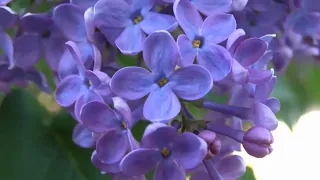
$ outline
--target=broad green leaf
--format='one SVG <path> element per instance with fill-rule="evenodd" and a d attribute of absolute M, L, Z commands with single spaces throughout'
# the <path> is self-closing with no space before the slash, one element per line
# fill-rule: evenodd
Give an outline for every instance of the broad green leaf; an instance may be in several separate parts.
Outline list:
<path fill-rule="evenodd" d="M 0 131 L 0 139 L 2 143 L 0 150 L 0 169 L 1 167 L 0 179 L 7 180 L 58 180 L 75 180 L 108 179 L 107 175 L 101 175 L 99 171 L 91 165 L 90 158 L 92 150 L 82 149 L 74 144 L 71 139 L 72 130 L 75 123 L 69 115 L 65 112 L 51 119 L 49 114 L 44 107 L 41 106 L 38 101 L 27 92 L 23 90 L 15 90 L 4 99 L 0 111 L 1 122 Z"/>

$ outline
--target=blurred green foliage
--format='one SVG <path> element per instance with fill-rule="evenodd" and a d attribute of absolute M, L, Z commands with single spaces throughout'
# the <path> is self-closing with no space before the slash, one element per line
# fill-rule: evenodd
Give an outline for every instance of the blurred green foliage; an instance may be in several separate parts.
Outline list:
<path fill-rule="evenodd" d="M 1 125 L 0 128 L 0 140 L 2 144 L 0 152 L 0 179 L 5 180 L 58 180 L 89 180 L 93 179 L 97 180 L 102 179 L 107 180 L 107 176 L 101 174 L 96 168 L 92 166 L 90 159 L 92 150 L 84 149 L 76 146 L 72 141 L 72 132 L 75 122 L 70 115 L 63 111 L 57 115 L 50 114 L 31 94 L 24 90 L 15 90 L 5 97 L 0 108 Z"/>

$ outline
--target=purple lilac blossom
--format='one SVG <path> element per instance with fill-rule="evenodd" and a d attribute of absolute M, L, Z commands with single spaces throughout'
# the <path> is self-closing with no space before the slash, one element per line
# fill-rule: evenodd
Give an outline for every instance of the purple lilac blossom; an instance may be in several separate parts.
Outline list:
<path fill-rule="evenodd" d="M 144 104 L 143 111 L 144 117 L 149 120 L 154 122 L 161 121 L 167 121 L 175 117 L 180 112 L 181 106 L 178 97 L 187 100 L 195 100 L 201 98 L 207 94 L 212 87 L 212 79 L 208 71 L 200 66 L 196 65 L 192 65 L 175 70 L 176 63 L 179 58 L 178 48 L 172 36 L 167 31 L 158 31 L 149 35 L 145 41 L 143 54 L 145 65 L 152 71 L 139 67 L 125 67 L 116 72 L 111 81 L 110 84 L 112 91 L 119 96 L 125 99 L 132 100 L 139 99 L 147 95 L 148 96 Z"/>
<path fill-rule="evenodd" d="M 187 66 L 193 63 L 196 57 L 198 63 L 207 69 L 211 74 L 214 81 L 219 81 L 228 75 L 231 69 L 232 58 L 227 50 L 223 47 L 218 44 L 227 39 L 230 35 L 236 28 L 236 22 L 233 16 L 229 14 L 217 14 L 209 16 L 203 21 L 200 14 L 188 0 L 177 0 L 174 5 L 174 12 L 178 22 L 184 31 L 186 35 L 183 34 L 179 36 L 177 41 L 182 59 L 180 62 L 180 66 Z"/>
<path fill-rule="evenodd" d="M 105 35 L 109 39 L 110 43 L 115 44 L 120 50 L 124 54 L 137 55 L 142 49 L 143 43 L 146 38 L 146 34 L 150 34 L 158 30 L 163 30 L 172 31 L 177 27 L 177 23 L 174 17 L 169 15 L 159 13 L 150 11 L 153 6 L 153 0 L 134 0 L 129 3 L 123 0 L 119 0 L 115 1 L 111 0 L 99 0 L 94 7 L 94 20 L 97 26 Z"/>
<path fill-rule="evenodd" d="M 74 110 L 76 119 L 80 122 L 80 113 L 83 106 L 87 103 L 93 101 L 98 101 L 105 102 L 102 96 L 106 96 L 107 99 L 111 94 L 108 83 L 110 79 L 108 75 L 100 71 L 101 61 L 101 56 L 99 50 L 93 46 L 94 52 L 94 65 L 93 70 L 89 70 L 85 68 L 81 54 L 77 45 L 73 42 L 70 41 L 66 43 L 72 55 L 73 59 L 67 59 L 70 61 L 75 60 L 75 65 L 77 68 L 77 73 L 69 72 L 65 72 L 65 74 L 69 74 L 65 78 L 60 81 L 56 91 L 55 96 L 57 101 L 61 106 L 66 107 L 70 106 L 75 102 Z M 100 93 L 99 89 L 103 89 L 104 93 Z M 65 70 L 69 71 L 70 67 Z"/>
<path fill-rule="evenodd" d="M 113 110 L 107 105 L 101 102 L 90 102 L 86 104 L 83 108 L 81 112 L 81 121 L 87 128 L 93 132 L 101 134 L 97 140 L 96 149 L 97 157 L 102 163 L 107 164 L 112 164 L 120 161 L 127 151 L 135 149 L 139 146 L 136 141 L 132 135 L 130 130 L 135 122 L 133 121 L 131 111 L 127 103 L 122 99 L 118 97 L 113 97 L 113 105 L 116 110 Z"/>
<path fill-rule="evenodd" d="M 205 142 L 192 133 L 186 132 L 178 135 L 175 128 L 166 126 L 165 124 L 155 123 L 147 127 L 141 142 L 141 148 L 132 151 L 126 155 L 120 163 L 120 167 L 123 173 L 134 176 L 144 174 L 153 168 L 156 167 L 153 179 L 158 180 L 185 180 L 185 169 L 189 169 L 194 168 L 201 163 L 207 152 L 207 146 Z"/>
<path fill-rule="evenodd" d="M 38 40 L 36 41 L 38 48 L 31 48 L 29 51 L 37 53 L 42 50 L 41 55 L 43 54 L 48 64 L 53 71 L 57 71 L 59 61 L 65 49 L 65 42 L 67 41 L 65 38 L 57 28 L 53 21 L 50 13 L 28 13 L 22 16 L 20 24 L 21 24 L 21 28 L 23 32 L 23 34 L 36 36 Z M 23 48 L 29 48 L 31 43 L 36 43 L 31 40 L 27 41 Z"/>

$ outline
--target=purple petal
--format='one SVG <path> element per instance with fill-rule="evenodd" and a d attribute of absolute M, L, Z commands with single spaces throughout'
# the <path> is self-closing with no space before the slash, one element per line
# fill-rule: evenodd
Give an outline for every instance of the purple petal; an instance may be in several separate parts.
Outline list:
<path fill-rule="evenodd" d="M 164 160 L 160 162 L 161 163 L 157 166 L 153 179 L 156 180 L 186 180 L 185 173 L 179 166 L 176 162 L 170 159 L 167 160 Z"/>
<path fill-rule="evenodd" d="M 0 0 L 0 5 L 3 6 L 7 5 L 8 3 L 12 1 L 13 0 Z"/>
<path fill-rule="evenodd" d="M 269 34 L 265 35 L 259 38 L 264 41 L 268 44 L 270 44 L 272 40 L 276 37 L 276 34 Z"/>
<path fill-rule="evenodd" d="M 137 149 L 140 148 L 140 144 L 139 143 L 134 137 L 131 131 L 129 130 L 131 129 L 127 129 L 127 135 L 129 146 L 129 151 L 132 151 Z"/>
<path fill-rule="evenodd" d="M 87 78 L 92 84 L 91 86 L 95 89 L 96 88 L 103 83 L 106 83 L 110 81 L 111 79 L 108 75 L 103 72 L 99 71 L 95 71 L 87 70 L 86 71 L 85 73 Z"/>
<path fill-rule="evenodd" d="M 84 20 L 84 15 L 82 11 L 75 6 L 71 4 L 61 4 L 54 8 L 52 18 L 59 28 L 69 40 L 76 41 L 86 41 L 86 32 Z"/>
<path fill-rule="evenodd" d="M 272 78 L 273 74 L 271 70 L 261 70 L 249 69 L 249 82 L 256 84 L 264 83 L 269 81 Z"/>
<path fill-rule="evenodd" d="M 111 88 L 114 93 L 121 97 L 129 100 L 133 100 L 138 99 L 143 97 L 152 91 L 157 86 L 154 82 L 154 80 L 152 74 L 147 70 L 143 68 L 137 67 L 125 67 L 116 72 L 112 78 L 110 85 Z"/>
<path fill-rule="evenodd" d="M 179 165 L 186 169 L 190 169 L 194 168 L 200 164 L 203 160 L 207 153 L 207 149 L 208 149 L 206 142 L 202 139 L 191 133 L 187 132 L 185 132 L 176 138 L 173 145 L 172 149 L 172 153 L 173 159 L 177 161 Z"/>
<path fill-rule="evenodd" d="M 70 53 L 69 49 L 65 49 L 65 50 L 62 56 L 60 62 L 59 60 L 58 70 L 58 74 L 60 79 L 63 79 L 68 76 L 74 74 L 79 74 L 79 73 L 76 62 L 75 61 L 73 58 L 72 54 Z"/>
<path fill-rule="evenodd" d="M 94 45 L 92 45 L 94 60 L 94 65 L 93 70 L 96 71 L 100 71 L 101 69 L 101 62 L 102 64 L 101 59 L 101 53 L 98 48 Z M 108 53 L 110 53 L 109 51 Z"/>
<path fill-rule="evenodd" d="M 308 11 L 320 11 L 320 2 L 318 1 L 308 0 L 304 0 L 302 1 L 301 2 L 301 7 L 307 10 Z"/>
<path fill-rule="evenodd" d="M 75 113 L 74 114 L 77 120 L 81 122 L 81 118 L 80 116 L 83 106 L 90 102 L 94 101 L 98 101 L 103 103 L 104 101 L 102 97 L 92 90 L 91 89 L 87 91 L 88 92 L 79 97 L 75 104 L 75 108 L 74 109 Z"/>
<path fill-rule="evenodd" d="M 128 147 L 127 141 L 127 137 L 122 132 L 118 132 L 114 130 L 110 131 L 108 131 L 108 132 L 101 136 L 97 142 L 96 150 L 97 152 L 97 156 L 101 162 L 107 164 L 111 164 L 120 161 L 127 151 Z"/>
<path fill-rule="evenodd" d="M 146 66 L 154 73 L 160 75 L 164 75 L 168 77 L 174 70 L 175 66 L 176 66 L 176 62 L 179 58 L 178 48 L 176 43 L 172 36 L 167 32 L 165 31 L 158 31 L 149 35 L 146 39 L 143 46 L 143 55 Z"/>
<path fill-rule="evenodd" d="M 114 173 L 119 173 L 121 171 L 119 165 L 120 162 L 118 162 L 110 164 L 105 164 L 100 161 L 97 156 L 96 151 L 96 150 L 92 153 L 91 160 L 92 164 L 100 170 L 105 172 Z"/>
<path fill-rule="evenodd" d="M 131 9 L 128 3 L 123 0 L 116 0 L 118 1 L 110 0 L 100 0 L 95 4 L 94 9 L 95 14 L 94 15 L 94 19 L 97 26 L 103 26 L 115 28 L 123 28 L 132 23 L 130 19 Z"/>
<path fill-rule="evenodd" d="M 0 29 L 8 28 L 14 26 L 17 22 L 19 19 L 19 15 L 15 13 L 12 9 L 9 8 L 11 7 L 4 6 L 0 6 Z"/>
<path fill-rule="evenodd" d="M 107 40 L 112 46 L 116 46 L 115 43 L 116 39 L 120 36 L 124 29 L 125 28 L 111 28 L 105 25 L 97 25 L 97 26 L 100 30 L 101 32 Z"/>
<path fill-rule="evenodd" d="M 94 38 L 95 29 L 94 18 L 94 14 L 93 7 L 91 7 L 87 9 L 84 14 L 84 19 L 86 32 L 86 36 L 88 41 L 92 42 L 94 41 L 93 37 Z M 93 0 L 96 1 L 98 0 Z"/>
<path fill-rule="evenodd" d="M 175 128 L 168 126 L 162 123 L 153 123 L 149 125 L 148 125 L 145 131 L 141 143 L 142 141 L 142 147 L 149 148 L 160 149 L 164 147 L 169 146 L 174 139 L 178 136 Z"/>
<path fill-rule="evenodd" d="M 45 75 L 41 72 L 36 69 L 37 68 L 31 67 L 25 71 L 25 75 L 27 79 L 31 81 L 37 85 L 39 89 L 40 89 L 44 92 L 48 94 L 51 94 L 52 91 L 47 79 Z"/>
<path fill-rule="evenodd" d="M 278 78 L 274 77 L 272 78 L 267 82 L 258 84 L 256 87 L 255 92 L 255 98 L 257 102 L 262 102 L 262 103 L 266 101 L 269 97 L 270 96 L 273 89 L 276 83 L 277 79 Z"/>
<path fill-rule="evenodd" d="M 213 0 L 215 1 L 209 0 L 192 0 L 192 3 L 196 6 L 199 11 L 206 15 L 209 15 L 217 13 L 221 13 L 229 11 L 231 7 L 232 1 L 233 0 Z"/>
<path fill-rule="evenodd" d="M 130 122 L 129 123 L 130 128 L 131 128 L 133 124 L 132 123 L 132 117 L 131 110 L 127 103 L 126 102 L 126 101 L 119 97 L 114 97 L 112 98 L 113 102 L 113 105 L 116 110 L 121 113 L 121 114 L 125 119 L 126 122 Z"/>
<path fill-rule="evenodd" d="M 190 65 L 194 63 L 195 58 L 197 54 L 197 49 L 192 46 L 192 41 L 186 35 L 182 34 L 183 35 L 179 35 L 177 41 L 178 46 L 181 57 L 181 60 L 178 62 L 181 67 L 182 65 L 182 67 Z"/>
<path fill-rule="evenodd" d="M 212 77 L 211 76 L 209 72 L 204 68 L 198 65 L 192 65 L 185 67 L 181 68 L 174 72 L 174 74 L 169 78 L 169 82 L 172 87 L 173 92 L 178 96 L 184 99 L 189 100 L 195 100 L 204 97 L 211 89 L 213 85 Z"/>
<path fill-rule="evenodd" d="M 161 154 L 158 150 L 141 148 L 130 152 L 123 158 L 120 164 L 120 167 L 123 173 L 133 176 L 138 176 L 146 173 L 155 167 L 158 162 L 159 162 L 161 158 Z"/>
<path fill-rule="evenodd" d="M 71 105 L 82 95 L 88 90 L 87 86 L 84 84 L 83 79 L 76 75 L 70 75 L 61 81 L 58 86 L 55 95 L 55 97 L 59 105 L 66 107 Z"/>
<path fill-rule="evenodd" d="M 226 49 L 227 47 L 228 51 L 234 43 L 235 43 L 238 38 L 245 35 L 246 34 L 244 30 L 242 29 L 237 29 L 231 33 L 227 41 Z"/>
<path fill-rule="evenodd" d="M 231 70 L 231 66 L 232 58 L 229 52 L 223 47 L 218 45 L 212 44 L 209 45 L 211 46 L 207 46 L 203 49 L 199 50 L 198 57 L 198 63 L 207 69 L 211 74 L 214 81 L 219 81 L 226 77 L 229 73 Z"/>
<path fill-rule="evenodd" d="M 249 76 L 248 78 L 249 73 L 247 69 L 242 66 L 242 65 L 237 62 L 239 61 L 234 60 L 232 64 L 232 69 L 231 73 L 232 75 L 232 79 L 236 82 L 240 84 L 244 84 L 249 82 L 248 81 Z"/>
<path fill-rule="evenodd" d="M 250 118 L 252 121 L 254 125 L 263 127 L 271 131 L 277 128 L 278 124 L 278 121 L 276 117 L 272 111 L 271 112 L 270 108 L 265 105 L 261 103 L 256 103 L 253 107 L 252 113 Z"/>
<path fill-rule="evenodd" d="M 116 45 L 123 54 L 134 55 L 135 55 L 141 51 L 142 49 L 143 43 L 146 38 L 146 36 L 138 25 L 133 25 L 126 27 L 124 30 L 116 40 L 115 43 Z"/>
<path fill-rule="evenodd" d="M 200 34 L 200 30 L 203 23 L 203 22 L 202 18 L 200 14 L 191 3 L 187 0 L 178 0 L 174 3 L 174 7 L 173 8 L 175 16 L 179 24 L 187 36 L 193 40 L 196 36 Z"/>
<path fill-rule="evenodd" d="M 83 57 L 81 56 L 82 54 L 78 45 L 78 44 L 72 41 L 69 41 L 64 44 L 68 45 L 66 46 L 70 52 L 72 56 L 73 60 L 74 59 L 77 66 L 80 74 L 83 76 L 85 76 L 85 72 L 86 70 Z"/>
<path fill-rule="evenodd" d="M 22 28 L 24 32 L 30 33 L 34 33 L 41 34 L 46 31 L 48 31 L 51 27 L 53 23 L 49 13 L 27 13 L 21 18 L 20 23 Z"/>
<path fill-rule="evenodd" d="M 202 26 L 202 35 L 205 39 L 206 44 L 207 43 L 213 43 L 217 44 L 227 39 L 231 34 L 231 33 L 235 31 L 236 27 L 236 21 L 233 15 L 227 14 L 218 14 L 216 15 L 212 15 L 206 18 Z"/>
<path fill-rule="evenodd" d="M 143 31 L 148 34 L 150 34 L 156 31 L 161 30 L 173 31 L 177 26 L 178 25 L 174 16 L 152 12 L 148 12 L 144 17 L 143 21 L 141 21 L 140 26 Z"/>
<path fill-rule="evenodd" d="M 246 166 L 244 161 L 240 156 L 234 155 L 230 155 L 232 156 L 227 156 L 219 161 L 218 162 L 216 165 L 216 167 L 220 175 L 225 179 L 237 179 L 241 177 L 245 172 L 246 170 Z"/>
<path fill-rule="evenodd" d="M 204 171 L 198 171 L 192 175 L 190 179 L 191 180 L 201 180 L 199 179 L 204 180 L 211 180 L 208 173 Z"/>
<path fill-rule="evenodd" d="M 46 47 L 45 48 L 45 58 L 48 64 L 54 71 L 58 71 L 59 63 L 62 58 L 63 60 L 63 56 L 66 49 L 65 41 L 66 43 L 66 41 L 64 37 L 55 36 L 46 40 L 45 43 Z"/>
<path fill-rule="evenodd" d="M 85 148 L 90 148 L 94 146 L 95 144 L 95 140 L 92 135 L 92 132 L 87 129 L 83 124 L 78 124 L 74 127 L 73 131 L 73 135 L 72 136 L 73 142 L 80 146 L 80 147 Z"/>
<path fill-rule="evenodd" d="M 120 127 L 120 122 L 117 117 L 114 111 L 107 105 L 101 102 L 89 102 L 82 108 L 81 115 L 81 122 L 90 130 L 94 132 L 101 133 L 108 131 L 106 130 L 115 129 L 119 127 Z"/>
<path fill-rule="evenodd" d="M 164 121 L 168 121 L 177 116 L 180 111 L 181 107 L 179 100 L 175 94 L 174 94 L 169 86 L 164 86 L 164 87 L 153 90 L 148 97 L 144 105 L 143 110 L 144 117 L 148 120 L 154 122 Z M 156 111 L 154 110 L 157 109 Z"/>
<path fill-rule="evenodd" d="M 242 66 L 246 67 L 251 65 L 261 58 L 266 51 L 267 49 L 267 43 L 264 41 L 260 39 L 256 38 L 251 38 L 242 42 L 236 50 L 234 56 L 234 57 Z"/>
<path fill-rule="evenodd" d="M 12 40 L 9 35 L 5 32 L 1 30 L 0 31 L 0 40 L 1 38 L 0 44 L 0 48 L 3 52 L 6 57 L 8 58 L 9 62 L 9 68 L 12 68 L 14 66 L 13 53 L 14 52 L 13 48 L 13 44 Z"/>
<path fill-rule="evenodd" d="M 71 3 L 77 6 L 78 7 L 79 7 L 84 10 L 88 10 L 87 9 L 94 6 L 98 0 L 70 0 L 70 4 Z"/>
<path fill-rule="evenodd" d="M 138 0 L 125 0 L 129 3 L 130 3 L 133 10 L 134 11 L 141 10 L 142 15 L 143 14 L 151 9 L 154 3 L 154 0 L 142 0 L 144 1 Z"/>
<path fill-rule="evenodd" d="M 280 101 L 276 98 L 269 98 L 264 104 L 270 108 L 274 114 L 275 113 L 276 113 L 280 111 Z"/>
<path fill-rule="evenodd" d="M 16 65 L 24 69 L 26 69 L 33 65 L 40 59 L 41 55 L 41 40 L 39 36 L 33 35 L 24 35 L 15 39 L 14 44 L 14 60 Z"/>

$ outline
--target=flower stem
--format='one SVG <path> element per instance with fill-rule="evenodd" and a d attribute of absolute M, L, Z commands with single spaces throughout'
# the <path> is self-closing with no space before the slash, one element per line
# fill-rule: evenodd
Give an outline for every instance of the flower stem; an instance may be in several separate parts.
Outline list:
<path fill-rule="evenodd" d="M 211 159 L 207 159 L 203 160 L 203 162 L 208 173 L 211 180 L 221 180 L 223 179 L 217 171 L 212 162 Z"/>

